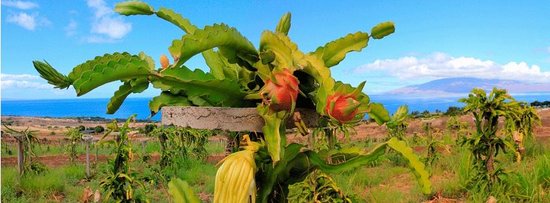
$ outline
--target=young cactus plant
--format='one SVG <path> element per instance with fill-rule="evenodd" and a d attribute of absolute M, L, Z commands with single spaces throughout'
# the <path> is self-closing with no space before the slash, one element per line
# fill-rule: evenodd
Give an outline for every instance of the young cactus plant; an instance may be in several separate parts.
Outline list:
<path fill-rule="evenodd" d="M 367 46 L 370 39 L 381 39 L 395 31 L 392 21 L 381 23 L 372 28 L 371 33 L 361 32 L 350 34 L 326 44 L 311 52 L 302 52 L 288 35 L 291 25 L 291 13 L 284 14 L 274 31 L 265 30 L 261 35 L 258 49 L 234 28 L 222 23 L 198 28 L 187 19 L 171 10 L 164 8 L 156 10 L 144 2 L 130 1 L 117 4 L 114 10 L 123 15 L 155 15 L 181 28 L 184 33 L 181 38 L 173 40 L 168 49 L 173 59 L 173 64 L 164 56 L 160 58 L 161 68 L 157 68 L 152 58 L 144 54 L 115 53 L 97 57 L 77 66 L 65 77 L 46 62 L 34 61 L 35 67 L 42 77 L 57 88 L 67 88 L 73 85 L 78 97 L 104 84 L 120 80 L 122 84 L 107 104 L 107 113 L 114 113 L 129 94 L 142 92 L 150 86 L 162 90 L 161 94 L 150 101 L 149 106 L 152 114 L 157 113 L 162 107 L 171 105 L 190 106 L 257 107 L 258 113 L 264 119 L 263 138 L 257 141 L 247 141 L 249 147 L 228 157 L 222 162 L 216 180 L 215 202 L 223 202 L 226 194 L 224 187 L 234 187 L 237 193 L 232 198 L 264 202 L 281 200 L 285 201 L 289 183 L 301 181 L 311 172 L 318 169 L 325 172 L 337 172 L 368 164 L 381 155 L 388 147 L 397 150 L 409 160 L 422 185 L 423 192 L 430 193 L 430 185 L 422 163 L 403 142 L 394 139 L 382 144 L 369 154 L 358 150 L 353 153 L 332 152 L 331 156 L 345 156 L 347 161 L 333 166 L 324 162 L 330 157 L 307 149 L 301 144 L 286 144 L 285 123 L 298 107 L 315 109 L 320 116 L 330 120 L 337 126 L 360 120 L 367 114 L 381 125 L 390 119 L 388 113 L 382 105 L 370 102 L 369 98 L 362 90 L 364 82 L 356 88 L 333 79 L 330 68 L 339 64 L 349 52 L 360 51 Z M 191 70 L 183 64 L 198 53 L 202 55 L 211 71 Z M 250 172 L 255 178 L 250 180 Z"/>

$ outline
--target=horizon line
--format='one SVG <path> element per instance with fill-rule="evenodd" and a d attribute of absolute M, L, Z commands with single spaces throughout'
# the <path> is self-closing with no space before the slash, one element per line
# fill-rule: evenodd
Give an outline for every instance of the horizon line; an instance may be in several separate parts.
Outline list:
<path fill-rule="evenodd" d="M 383 96 L 390 97 L 394 99 L 402 98 L 405 99 L 428 99 L 449 98 L 453 98 L 466 97 L 471 92 L 457 93 L 450 93 L 443 95 L 419 95 L 418 93 L 414 94 L 393 94 L 386 92 L 381 92 L 377 93 L 366 94 L 369 96 Z M 60 100 L 108 100 L 112 98 L 108 97 L 96 97 L 90 98 L 75 97 L 71 98 L 0 98 L 0 101 L 39 101 Z M 550 96 L 550 92 L 526 92 L 522 93 L 521 92 L 517 93 L 509 93 L 510 95 L 515 96 L 543 96 L 547 95 Z M 156 96 L 149 97 L 145 96 L 138 96 L 134 97 L 129 97 L 125 99 L 151 99 Z"/>

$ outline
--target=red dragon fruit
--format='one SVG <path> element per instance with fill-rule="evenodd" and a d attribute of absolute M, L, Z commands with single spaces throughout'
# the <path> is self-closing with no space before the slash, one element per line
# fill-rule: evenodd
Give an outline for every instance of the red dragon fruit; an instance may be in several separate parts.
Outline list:
<path fill-rule="evenodd" d="M 327 97 L 327 104 L 325 108 L 325 112 L 332 118 L 337 120 L 341 123 L 345 123 L 351 121 L 358 113 L 358 108 L 361 104 L 356 98 L 356 94 L 343 94 L 339 92 L 334 93 L 334 94 Z"/>
<path fill-rule="evenodd" d="M 289 111 L 292 107 L 295 102 L 296 102 L 299 91 L 298 85 L 299 83 L 298 79 L 287 69 L 273 74 L 271 78 L 266 80 L 264 86 L 260 92 L 262 99 L 264 104 L 268 105 L 271 110 L 276 111 Z"/>

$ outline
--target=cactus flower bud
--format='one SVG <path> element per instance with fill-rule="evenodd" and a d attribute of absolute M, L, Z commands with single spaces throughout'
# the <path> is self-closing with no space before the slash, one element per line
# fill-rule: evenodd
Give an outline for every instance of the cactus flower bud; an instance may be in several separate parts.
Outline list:
<path fill-rule="evenodd" d="M 276 73 L 272 75 L 271 79 L 267 79 L 264 86 L 260 92 L 261 98 L 262 96 L 263 103 L 269 106 L 271 110 L 275 111 L 290 110 L 295 102 L 296 102 L 299 91 L 298 85 L 299 83 L 298 79 L 294 76 L 291 73 L 287 68 L 284 71 Z"/>
<path fill-rule="evenodd" d="M 166 55 L 163 54 L 162 56 L 161 54 L 160 61 L 162 69 L 166 69 L 169 65 L 169 60 Z"/>
<path fill-rule="evenodd" d="M 337 120 L 341 123 L 345 123 L 350 121 L 356 116 L 358 112 L 358 108 L 361 104 L 356 98 L 355 94 L 344 94 L 337 92 L 327 97 L 327 104 L 325 108 L 325 112 L 332 118 Z"/>
<path fill-rule="evenodd" d="M 254 178 L 257 168 L 254 158 L 254 155 L 261 146 L 259 143 L 253 142 L 250 139 L 248 135 L 244 135 L 243 139 L 246 145 L 243 150 L 229 155 L 219 162 L 220 167 L 217 171 L 215 179 L 215 185 L 214 198 L 213 202 L 249 202 L 250 199 L 254 202 L 256 195 L 256 183 Z"/>

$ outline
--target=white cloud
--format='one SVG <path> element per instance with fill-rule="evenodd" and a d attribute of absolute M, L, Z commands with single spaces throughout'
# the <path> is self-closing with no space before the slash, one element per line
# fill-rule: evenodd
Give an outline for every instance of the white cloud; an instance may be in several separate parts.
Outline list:
<path fill-rule="evenodd" d="M 78 23 L 73 19 L 72 18 L 69 22 L 69 23 L 66 27 L 65 25 L 64 31 L 65 29 L 65 34 L 68 36 L 74 36 L 76 33 L 78 27 Z"/>
<path fill-rule="evenodd" d="M 37 76 L 26 74 L 2 74 L 4 73 L 0 74 L 1 78 L 1 89 L 53 89 L 53 86 L 46 83 L 39 77 Z"/>
<path fill-rule="evenodd" d="M 15 1 L 6 0 L 2 0 L 1 4 L 4 6 L 11 7 L 19 9 L 26 10 L 31 9 L 38 8 L 39 5 L 35 3 L 28 1 L 19 1 L 13 0 Z"/>
<path fill-rule="evenodd" d="M 100 18 L 104 16 L 111 15 L 112 13 L 111 9 L 108 8 L 104 0 L 87 0 L 87 6 L 95 10 L 95 14 L 94 12 L 95 18 Z"/>
<path fill-rule="evenodd" d="M 28 30 L 34 31 L 37 27 L 42 26 L 47 26 L 51 24 L 51 23 L 47 18 L 41 17 L 37 13 L 33 14 L 32 15 L 25 12 L 21 12 L 17 13 L 10 13 L 7 17 L 7 22 L 16 24 Z"/>
<path fill-rule="evenodd" d="M 110 42 L 118 40 L 122 38 L 131 31 L 132 27 L 130 23 L 126 22 L 119 16 L 114 16 L 115 13 L 106 4 L 103 0 L 87 0 L 87 4 L 89 8 L 91 8 L 94 13 L 91 31 L 93 35 L 87 38 L 87 41 L 91 43 L 95 43 Z"/>
<path fill-rule="evenodd" d="M 13 13 L 11 10 L 7 17 L 7 22 L 16 24 L 28 30 L 34 31 L 38 26 L 47 26 L 51 24 L 51 23 L 47 18 L 39 16 L 38 12 L 31 14 L 24 12 Z M 17 9 L 24 10 L 28 10 L 40 7 L 38 4 L 29 1 L 7 0 L 2 0 L 2 6 L 12 7 Z"/>
<path fill-rule="evenodd" d="M 120 39 L 126 35 L 131 29 L 131 24 L 123 22 L 124 21 L 112 18 L 100 18 L 92 27 L 92 32 L 100 34 L 104 34 L 113 39 Z"/>
<path fill-rule="evenodd" d="M 69 89 L 62 89 L 54 88 L 54 86 L 49 84 L 43 79 L 38 76 L 34 75 L 26 74 L 8 74 L 0 73 L 0 87 L 2 95 L 1 94 L 2 98 L 17 99 L 29 99 L 60 98 L 64 97 L 67 98 L 73 98 L 76 96 L 74 92 Z"/>
<path fill-rule="evenodd" d="M 0 74 L 0 77 L 2 81 L 5 80 L 33 80 L 40 79 L 40 77 L 34 75 L 26 74 L 2 74 L 4 73 Z"/>
<path fill-rule="evenodd" d="M 443 53 L 435 53 L 424 57 L 407 56 L 396 59 L 380 59 L 368 64 L 356 68 L 355 71 L 359 73 L 363 73 L 371 71 L 376 71 L 385 72 L 390 75 L 402 79 L 434 79 L 450 77 L 472 77 L 488 79 L 497 79 L 516 80 L 530 82 L 546 82 L 550 81 L 550 71 L 541 71 L 540 67 L 536 65 L 529 65 L 525 62 L 511 62 L 504 64 L 499 64 L 490 60 L 486 60 L 470 57 L 453 57 Z"/>
<path fill-rule="evenodd" d="M 28 88 L 33 89 L 51 89 L 53 88 L 49 85 L 41 83 L 35 82 L 26 81 L 12 80 L 5 80 L 1 81 L 2 87 L 2 89 L 11 89 L 15 88 L 20 89 L 24 89 Z"/>
<path fill-rule="evenodd" d="M 28 30 L 35 30 L 35 29 L 37 25 L 36 20 L 36 16 L 33 16 L 23 12 L 21 12 L 17 14 L 10 14 L 7 18 L 7 22 L 14 23 Z"/>

